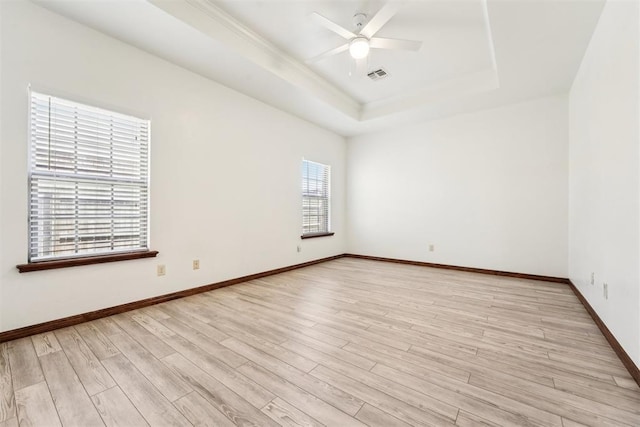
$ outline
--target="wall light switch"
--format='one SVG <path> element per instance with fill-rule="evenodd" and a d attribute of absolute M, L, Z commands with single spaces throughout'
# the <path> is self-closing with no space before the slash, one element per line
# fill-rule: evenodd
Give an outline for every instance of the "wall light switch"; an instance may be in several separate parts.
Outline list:
<path fill-rule="evenodd" d="M 193 260 L 193 270 L 196 270 L 200 268 L 199 260 Z"/>
<path fill-rule="evenodd" d="M 158 265 L 157 268 L 157 275 L 160 276 L 164 276 L 166 273 L 165 265 Z"/>

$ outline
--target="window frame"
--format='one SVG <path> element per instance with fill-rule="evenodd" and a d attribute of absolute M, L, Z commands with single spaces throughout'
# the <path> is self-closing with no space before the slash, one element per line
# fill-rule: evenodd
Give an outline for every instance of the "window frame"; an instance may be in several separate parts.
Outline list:
<path fill-rule="evenodd" d="M 302 232 L 300 238 L 305 239 L 321 237 L 334 235 L 335 233 L 331 231 L 331 165 L 321 163 L 302 158 L 301 179 L 301 191 L 302 195 L 301 199 L 302 203 L 302 210 L 301 214 L 302 224 Z M 326 190 L 325 194 L 316 197 L 326 201 L 326 221 L 321 221 L 322 224 L 326 223 L 326 230 L 320 230 L 305 232 L 305 199 L 311 196 L 304 191 L 309 187 L 307 180 L 309 180 L 308 173 L 305 177 L 306 168 L 308 163 L 320 166 L 323 170 L 323 173 L 326 174 L 326 182 L 323 181 L 322 187 Z"/>
<path fill-rule="evenodd" d="M 158 252 L 150 250 L 150 183 L 151 168 L 150 164 L 151 120 L 134 115 L 118 111 L 112 107 L 107 108 L 68 97 L 34 90 L 29 86 L 28 95 L 28 116 L 27 215 L 27 263 L 18 265 L 18 271 L 24 272 L 152 257 L 157 256 Z M 35 109 L 38 102 L 42 103 L 44 98 L 49 100 L 48 113 L 54 104 L 57 108 L 70 108 L 77 119 L 72 128 L 74 133 L 78 132 L 78 114 L 85 115 L 82 123 L 86 126 L 91 115 L 96 117 L 96 129 L 104 125 L 107 117 L 112 123 L 140 126 L 139 130 L 127 131 L 126 135 L 135 135 L 136 140 L 141 141 L 136 151 L 140 163 L 133 169 L 135 178 L 113 172 L 129 154 L 122 157 L 122 149 L 114 145 L 113 132 L 107 136 L 108 143 L 96 144 L 96 150 L 108 148 L 109 154 L 105 164 L 100 165 L 99 155 L 93 163 L 95 170 L 78 172 L 79 158 L 76 150 L 86 149 L 86 140 L 81 143 L 76 134 L 65 142 L 61 139 L 56 140 L 58 150 L 66 145 L 73 148 L 75 154 L 70 159 L 62 160 L 75 168 L 70 173 L 54 169 L 52 173 L 38 168 L 36 151 L 42 143 L 34 133 L 34 118 L 40 113 Z M 76 244 L 75 253 L 46 256 L 35 256 L 34 245 L 40 245 L 52 232 L 42 232 L 33 226 L 38 219 L 38 195 L 44 194 L 35 189 L 34 180 L 48 181 L 50 185 L 67 182 L 67 186 L 75 185 L 75 207 L 71 219 L 75 221 L 82 217 L 77 206 L 80 201 L 94 199 L 93 208 L 89 206 L 89 214 L 95 212 L 98 194 L 110 186 L 110 215 L 100 215 L 98 219 L 111 216 L 112 228 L 104 234 L 111 243 L 110 247 L 101 247 L 105 241 L 95 234 L 92 242 L 84 248 L 78 248 L 84 236 L 76 230 L 71 232 L 69 236 Z M 128 239 L 129 247 L 114 250 L 114 245 L 117 241 L 114 227 L 114 212 L 119 207 L 125 206 L 128 195 L 120 192 L 129 187 L 137 197 L 132 201 L 143 205 L 130 211 L 138 210 L 144 215 L 139 217 L 140 225 Z M 49 133 L 52 129 L 52 121 L 44 127 Z M 78 187 L 84 186 L 85 194 L 78 194 Z M 59 210 L 53 216 L 54 220 L 62 215 Z M 137 235 L 140 247 L 133 247 Z M 59 198 L 66 196 L 63 191 L 57 193 Z M 143 140 L 137 139 L 141 135 L 145 136 Z M 55 243 L 50 247 L 55 249 Z"/>

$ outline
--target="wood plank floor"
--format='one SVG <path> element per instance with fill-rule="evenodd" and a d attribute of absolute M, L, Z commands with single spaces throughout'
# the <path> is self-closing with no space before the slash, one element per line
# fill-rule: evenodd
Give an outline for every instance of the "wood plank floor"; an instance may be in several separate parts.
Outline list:
<path fill-rule="evenodd" d="M 567 285 L 345 258 L 23 339 L 0 344 L 0 426 L 165 426 L 169 425 L 200 426 L 406 426 L 410 425 L 507 426 L 640 426 L 640 390 Z"/>

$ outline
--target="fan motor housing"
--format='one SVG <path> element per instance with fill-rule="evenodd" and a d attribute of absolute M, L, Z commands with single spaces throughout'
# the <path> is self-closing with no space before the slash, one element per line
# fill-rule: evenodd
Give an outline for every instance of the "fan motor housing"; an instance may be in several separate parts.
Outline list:
<path fill-rule="evenodd" d="M 353 17 L 353 23 L 356 29 L 359 30 L 363 27 L 366 21 L 367 15 L 363 13 L 355 13 Z"/>

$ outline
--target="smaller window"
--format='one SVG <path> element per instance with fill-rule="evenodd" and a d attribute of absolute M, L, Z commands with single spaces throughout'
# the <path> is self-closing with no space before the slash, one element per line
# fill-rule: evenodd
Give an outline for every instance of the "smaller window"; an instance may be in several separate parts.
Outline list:
<path fill-rule="evenodd" d="M 302 161 L 302 206 L 303 218 L 302 237 L 307 237 L 315 235 L 324 235 L 330 233 L 330 166 L 306 160 Z"/>

